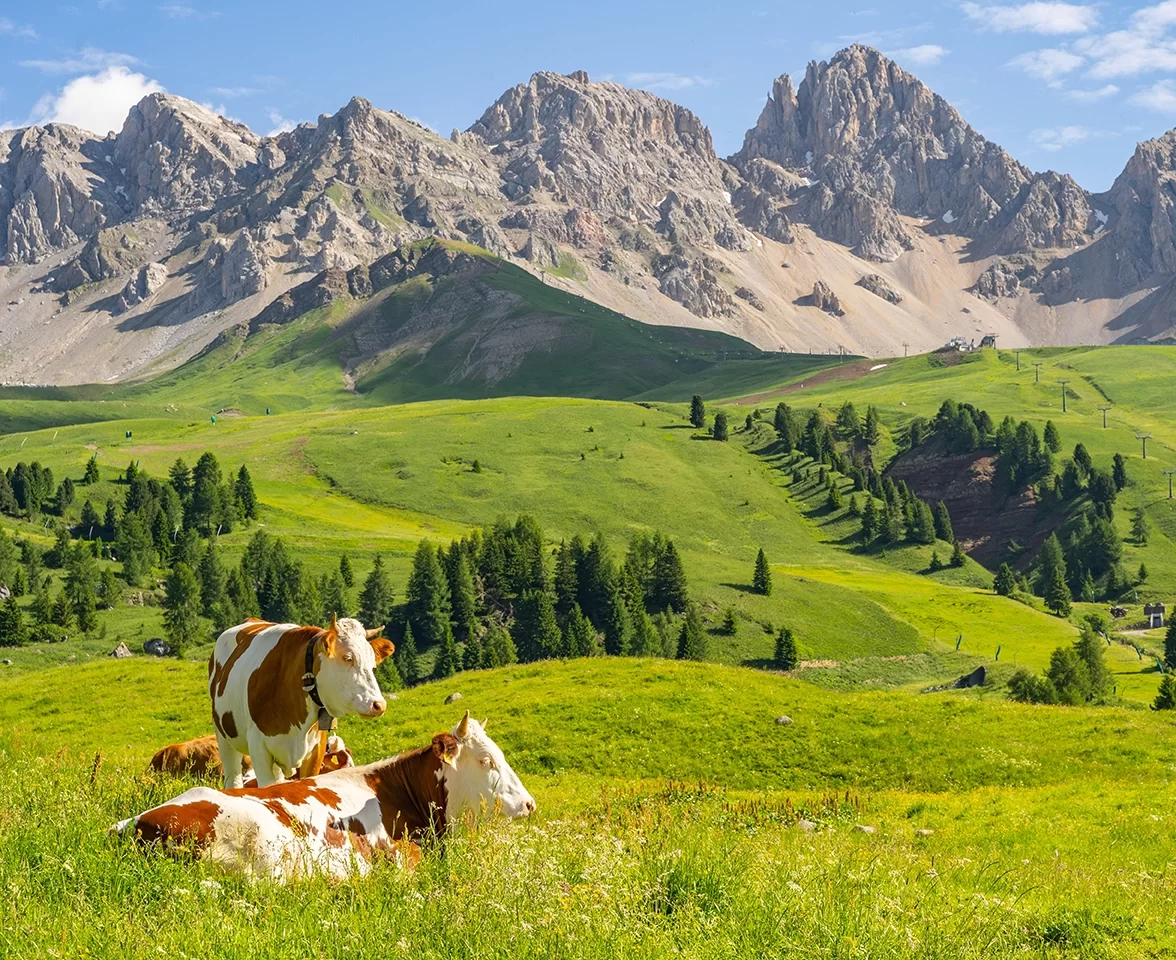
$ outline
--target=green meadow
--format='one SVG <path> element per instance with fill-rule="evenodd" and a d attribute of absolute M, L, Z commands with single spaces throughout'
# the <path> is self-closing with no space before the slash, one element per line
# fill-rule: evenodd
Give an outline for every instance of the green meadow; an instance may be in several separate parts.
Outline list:
<path fill-rule="evenodd" d="M 98 615 L 98 630 L 62 643 L 4 649 L 0 677 L 0 949 L 4 956 L 272 956 L 1107 957 L 1174 956 L 1172 720 L 1148 709 L 1160 679 L 1154 658 L 1114 642 L 1104 652 L 1116 686 L 1109 706 L 1029 707 L 1007 702 L 1003 684 L 1018 665 L 1039 671 L 1099 605 L 1077 604 L 1067 620 L 992 593 L 992 573 L 974 562 L 930 572 L 931 551 L 946 559 L 951 544 L 859 551 L 855 522 L 772 452 L 771 412 L 780 399 L 800 409 L 878 406 L 885 431 L 875 453 L 884 460 L 913 416 L 932 416 L 946 397 L 1060 429 L 1065 452 L 1081 441 L 1104 469 L 1116 451 L 1127 457 L 1129 483 L 1116 504 L 1116 527 L 1127 538 L 1131 510 L 1142 506 L 1153 526 L 1147 546 L 1124 543 L 1124 566 L 1148 565 L 1147 598 L 1176 599 L 1176 517 L 1161 467 L 1176 466 L 1176 402 L 1168 398 L 1176 352 L 1160 347 L 1020 351 L 983 351 L 949 367 L 936 355 L 894 360 L 853 380 L 812 378 L 835 358 L 704 356 L 683 340 L 656 348 L 659 383 L 637 391 L 641 330 L 633 330 L 631 365 L 601 381 L 593 354 L 575 377 L 567 367 L 523 369 L 509 396 L 415 395 L 430 369 L 375 371 L 349 391 L 340 379 L 332 332 L 349 318 L 333 308 L 242 341 L 230 339 L 177 370 L 135 385 L 0 391 L 0 467 L 34 459 L 77 482 L 95 454 L 102 480 L 79 488 L 75 506 L 124 496 L 120 475 L 130 461 L 157 477 L 211 449 L 226 472 L 247 464 L 261 504 L 260 518 L 218 538 L 223 558 L 235 563 L 257 529 L 282 538 L 311 572 L 331 570 L 346 551 L 361 581 L 381 554 L 402 600 L 413 553 L 422 537 L 443 544 L 518 513 L 534 515 L 552 552 L 564 538 L 602 533 L 617 558 L 635 534 L 659 531 L 674 540 L 709 636 L 710 664 L 629 658 L 558 661 L 473 672 L 399 692 L 381 722 L 344 722 L 343 733 L 361 761 L 393 754 L 456 722 L 459 709 L 441 705 L 451 691 L 482 716 L 540 803 L 534 821 L 459 831 L 412 876 L 381 870 L 369 880 L 281 889 L 244 883 L 106 838 L 105 827 L 183 789 L 144 770 L 159 746 L 207 732 L 203 677 L 212 629 L 186 660 L 108 659 L 119 639 L 135 650 L 164 631 L 155 580 Z M 731 414 L 732 438 L 721 444 L 687 422 L 693 392 Z M 776 631 L 793 629 L 803 663 L 788 676 L 770 670 Z M 991 682 L 973 691 L 922 693 L 985 665 Z M 751 592 L 753 562 L 762 547 L 774 574 L 769 597 Z M 49 546 L 47 524 L 2 517 L 7 531 Z M 1131 638 L 1151 655 L 1163 650 L 1160 632 Z M 736 613 L 734 634 L 719 629 L 728 607 Z M 1135 433 L 1151 433 L 1146 463 Z M 1070 379 L 1064 415 L 1058 379 Z"/>

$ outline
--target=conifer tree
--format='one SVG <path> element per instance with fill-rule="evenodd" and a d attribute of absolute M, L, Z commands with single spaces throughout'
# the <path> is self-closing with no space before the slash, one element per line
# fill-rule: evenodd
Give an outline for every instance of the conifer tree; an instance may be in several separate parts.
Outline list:
<path fill-rule="evenodd" d="M 1089 570 L 1084 570 L 1078 588 L 1078 599 L 1083 602 L 1094 602 L 1096 587 L 1094 579 Z"/>
<path fill-rule="evenodd" d="M 106 568 L 101 571 L 100 578 L 99 596 L 105 609 L 114 609 L 122 593 L 116 576 L 111 568 Z"/>
<path fill-rule="evenodd" d="M 697 607 L 692 603 L 688 608 L 679 636 L 677 650 L 677 659 L 701 661 L 706 659 L 708 654 L 708 638 L 702 623 Z"/>
<path fill-rule="evenodd" d="M 787 627 L 782 627 L 776 639 L 774 657 L 774 664 L 777 669 L 788 671 L 795 669 L 799 661 L 798 652 L 792 631 Z"/>
<path fill-rule="evenodd" d="M 13 647 L 22 645 L 28 641 L 28 632 L 24 620 L 22 612 L 17 604 L 15 597 L 10 596 L 0 609 L 0 647 Z"/>
<path fill-rule="evenodd" d="M 1170 669 L 1176 669 L 1176 617 L 1170 620 L 1165 636 L 1164 645 L 1164 663 Z"/>
<path fill-rule="evenodd" d="M 632 624 L 632 636 L 631 653 L 635 656 L 662 656 L 662 642 L 642 604 L 638 603 L 630 607 L 630 617 Z"/>
<path fill-rule="evenodd" d="M 686 609 L 688 602 L 688 587 L 683 566 L 673 541 L 665 540 L 654 561 L 652 573 L 652 607 L 655 612 L 668 610 L 679 613 Z"/>
<path fill-rule="evenodd" d="M 1052 420 L 1048 420 L 1045 426 L 1043 434 L 1043 441 L 1046 448 L 1052 453 L 1056 454 L 1061 451 L 1061 441 L 1060 436 L 1056 427 Z"/>
<path fill-rule="evenodd" d="M 1072 600 L 1069 588 L 1066 584 L 1063 569 L 1055 566 L 1054 572 L 1045 586 L 1045 591 L 1044 595 L 1046 606 L 1058 616 L 1068 616 L 1071 610 L 1071 604 Z"/>
<path fill-rule="evenodd" d="M 1162 676 L 1159 686 L 1157 695 L 1154 700 L 1152 706 L 1153 710 L 1170 710 L 1176 708 L 1176 679 L 1172 674 L 1168 673 Z"/>
<path fill-rule="evenodd" d="M 943 501 L 939 501 L 934 508 L 934 516 L 935 536 L 945 542 L 954 542 L 956 538 L 948 509 Z"/>
<path fill-rule="evenodd" d="M 1127 484 L 1126 463 L 1125 459 L 1120 453 L 1115 453 L 1113 459 L 1112 478 L 1118 490 L 1124 489 Z"/>
<path fill-rule="evenodd" d="M 1008 597 L 1012 596 L 1016 586 L 1015 575 L 1007 562 L 1000 565 L 994 581 L 994 590 L 997 595 Z"/>
<path fill-rule="evenodd" d="M 589 620 L 585 617 L 577 604 L 573 606 L 569 614 L 564 643 L 565 654 L 570 657 L 583 657 L 592 656 L 599 652 L 597 644 L 596 632 Z"/>
<path fill-rule="evenodd" d="M 1145 513 L 1144 509 L 1141 507 L 1135 509 L 1133 514 L 1131 531 L 1133 540 L 1139 545 L 1147 545 L 1150 534 L 1150 523 Z"/>
<path fill-rule="evenodd" d="M 829 487 L 827 499 L 827 506 L 830 511 L 840 510 L 843 504 L 840 489 L 836 482 L 831 479 Z"/>
<path fill-rule="evenodd" d="M 705 405 L 700 395 L 694 395 L 691 400 L 690 421 L 695 428 L 701 429 L 705 423 Z"/>
<path fill-rule="evenodd" d="M 84 475 L 83 482 L 88 485 L 99 482 L 100 476 L 100 472 L 97 460 L 97 453 L 94 453 L 87 463 Z"/>
<path fill-rule="evenodd" d="M 191 493 L 192 475 L 190 469 L 182 458 L 177 458 L 169 470 L 169 483 L 182 500 L 186 500 Z"/>
<path fill-rule="evenodd" d="M 433 679 L 442 679 L 453 676 L 462 669 L 462 660 L 450 625 L 447 620 L 443 626 L 437 657 L 434 668 Z"/>
<path fill-rule="evenodd" d="M 118 521 L 118 515 L 117 506 L 113 498 L 107 501 L 104 512 L 104 517 L 102 531 L 102 537 L 108 541 L 114 541 L 117 535 Z"/>
<path fill-rule="evenodd" d="M 342 618 L 351 616 L 351 608 L 347 590 L 338 571 L 333 571 L 322 578 L 320 586 L 321 610 L 320 622 L 329 622 L 332 615 Z"/>
<path fill-rule="evenodd" d="M 877 509 L 874 497 L 868 494 L 866 497 L 861 519 L 861 531 L 863 542 L 869 544 L 877 534 L 878 528 L 878 520 Z"/>
<path fill-rule="evenodd" d="M 515 643 L 509 631 L 501 624 L 495 620 L 491 620 L 483 641 L 484 653 L 484 665 L 492 667 L 502 667 L 518 662 L 518 655 Z"/>
<path fill-rule="evenodd" d="M 861 515 L 861 508 L 856 494 L 851 494 L 848 507 L 848 515 L 855 518 L 859 518 Z"/>
<path fill-rule="evenodd" d="M 233 488 L 236 499 L 239 505 L 240 513 L 243 519 L 258 519 L 258 502 L 247 467 L 243 464 L 239 469 Z"/>
<path fill-rule="evenodd" d="M 913 506 L 913 524 L 911 530 L 911 537 L 915 542 L 927 545 L 935 543 L 936 537 L 936 525 L 931 509 L 925 501 L 918 499 Z"/>
<path fill-rule="evenodd" d="M 476 604 L 474 580 L 468 562 L 466 550 L 457 541 L 451 545 L 446 561 L 452 613 L 451 619 L 459 636 L 468 643 L 475 636 L 476 616 Z"/>
<path fill-rule="evenodd" d="M 940 558 L 937 550 L 933 550 L 929 563 L 929 572 L 937 572 L 943 569 L 943 564 Z"/>
<path fill-rule="evenodd" d="M 343 553 L 340 557 L 339 566 L 339 574 L 345 587 L 350 590 L 354 587 L 355 581 L 353 568 L 350 560 L 347 554 Z"/>
<path fill-rule="evenodd" d="M 164 624 L 169 641 L 178 656 L 182 656 L 186 649 L 198 640 L 200 632 L 199 614 L 201 601 L 199 583 L 193 571 L 183 562 L 174 566 L 167 579 L 164 606 Z"/>
<path fill-rule="evenodd" d="M 570 613 L 573 606 L 577 605 L 580 588 L 578 570 L 585 549 L 582 539 L 577 536 L 571 541 L 562 541 L 557 551 L 553 581 L 556 611 L 559 617 L 566 619 Z"/>
<path fill-rule="evenodd" d="M 1113 684 L 1112 675 L 1104 660 L 1105 643 L 1089 625 L 1084 625 L 1083 631 L 1074 645 L 1075 652 L 1086 666 L 1089 683 L 1088 700 L 1101 701 L 1110 691 Z"/>
<path fill-rule="evenodd" d="M 772 575 L 764 552 L 761 546 L 757 554 L 753 575 L 752 586 L 754 592 L 761 595 L 768 596 L 772 591 Z"/>
<path fill-rule="evenodd" d="M 550 595 L 540 590 L 532 590 L 522 596 L 519 601 L 515 622 L 514 636 L 517 644 L 518 659 L 525 663 L 559 656 L 563 643 L 563 637 L 559 629 Z"/>
<path fill-rule="evenodd" d="M 1140 584 L 1144 583 L 1148 580 L 1149 572 L 1145 563 L 1141 562 L 1137 575 L 1137 579 Z"/>
<path fill-rule="evenodd" d="M 1051 533 L 1044 542 L 1038 558 L 1038 580 L 1039 588 L 1043 594 L 1047 585 L 1055 579 L 1055 573 L 1059 573 L 1063 583 L 1066 579 L 1066 567 L 1064 554 L 1056 534 Z"/>
<path fill-rule="evenodd" d="M 375 673 L 381 691 L 386 693 L 403 689 L 406 685 L 394 657 L 387 657 L 376 666 Z"/>
<path fill-rule="evenodd" d="M 868 405 L 867 412 L 863 429 L 863 438 L 868 445 L 872 446 L 878 443 L 880 436 L 880 420 L 876 407 L 872 405 Z"/>
<path fill-rule="evenodd" d="M 725 635 L 732 636 L 736 634 L 737 630 L 737 620 L 735 611 L 733 607 L 729 606 L 725 610 L 721 629 Z"/>
<path fill-rule="evenodd" d="M 377 553 L 372 570 L 365 580 L 359 599 L 359 618 L 368 628 L 386 624 L 391 618 L 394 596 L 390 579 L 385 569 L 381 556 Z"/>
<path fill-rule="evenodd" d="M 220 562 L 214 542 L 210 541 L 200 562 L 199 569 L 200 590 L 203 615 L 215 620 L 217 607 L 224 602 L 227 579 L 227 574 Z"/>
<path fill-rule="evenodd" d="M 418 651 L 410 624 L 405 624 L 404 634 L 394 653 L 394 658 L 397 669 L 406 686 L 414 686 L 421 681 L 421 671 Z"/>
<path fill-rule="evenodd" d="M 954 568 L 959 568 L 964 566 L 966 561 L 965 555 L 958 540 L 953 545 L 953 550 L 949 562 L 950 566 Z"/>
<path fill-rule="evenodd" d="M 83 505 L 79 524 L 80 536 L 90 539 L 100 536 L 102 531 L 102 521 L 92 501 L 87 499 Z"/>
<path fill-rule="evenodd" d="M 715 415 L 713 436 L 716 441 L 727 441 L 729 436 L 729 427 L 727 414 L 721 411 Z"/>
<path fill-rule="evenodd" d="M 407 618 L 422 649 L 427 649 L 443 641 L 446 628 L 450 622 L 451 608 L 448 583 L 432 543 L 427 540 L 421 540 L 415 555 L 412 569 L 406 589 L 406 610 Z"/>

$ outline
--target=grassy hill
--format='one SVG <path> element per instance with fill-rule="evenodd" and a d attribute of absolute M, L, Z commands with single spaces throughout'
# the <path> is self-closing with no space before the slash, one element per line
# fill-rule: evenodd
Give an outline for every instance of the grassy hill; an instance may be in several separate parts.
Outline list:
<path fill-rule="evenodd" d="M 460 833 L 409 877 L 383 869 L 367 880 L 281 889 L 245 883 L 105 837 L 110 822 L 174 795 L 185 785 L 142 772 L 150 752 L 164 742 L 204 730 L 201 666 L 130 661 L 50 671 L 37 684 L 0 680 L 0 786 L 7 800 L 0 824 L 0 880 L 6 888 L 0 939 L 7 957 L 37 957 L 65 942 L 78 955 L 248 957 L 274 955 L 493 955 L 509 942 L 512 955 L 741 957 L 750 955 L 907 957 L 1116 956 L 1161 955 L 1172 946 L 1167 813 L 1175 797 L 1163 772 L 1173 761 L 1168 722 L 1147 713 L 1033 708 L 948 695 L 912 697 L 897 693 L 837 693 L 746 669 L 628 660 L 596 660 L 478 672 L 403 693 L 381 721 L 345 721 L 342 731 L 361 761 L 416 744 L 459 717 L 440 701 L 454 688 L 489 727 L 540 804 L 534 821 Z M 814 833 L 794 826 L 801 816 L 818 825 Z"/>

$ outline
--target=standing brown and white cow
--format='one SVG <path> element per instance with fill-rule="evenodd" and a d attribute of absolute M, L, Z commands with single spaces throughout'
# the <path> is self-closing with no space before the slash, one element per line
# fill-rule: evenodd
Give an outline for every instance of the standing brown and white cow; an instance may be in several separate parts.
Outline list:
<path fill-rule="evenodd" d="M 260 786 L 278 783 L 298 770 L 306 777 L 319 769 L 331 718 L 353 715 L 380 717 L 387 707 L 373 670 L 395 649 L 389 640 L 377 636 L 382 628 L 366 631 L 358 620 L 342 619 L 325 628 L 271 623 L 253 620 L 220 634 L 209 662 L 209 691 L 226 788 L 240 788 L 243 782 L 241 756 L 249 754 Z"/>
<path fill-rule="evenodd" d="M 171 853 L 188 852 L 227 871 L 258 879 L 288 880 L 316 873 L 342 878 L 354 873 L 365 876 L 378 856 L 411 866 L 419 856 L 418 842 L 444 834 L 449 825 L 466 815 L 501 814 L 511 818 L 530 816 L 537 805 L 497 746 L 468 712 L 450 733 L 438 733 L 427 747 L 374 763 L 264 787 L 219 791 L 204 787 L 193 788 L 164 804 L 116 824 L 110 832 L 161 845 Z"/>

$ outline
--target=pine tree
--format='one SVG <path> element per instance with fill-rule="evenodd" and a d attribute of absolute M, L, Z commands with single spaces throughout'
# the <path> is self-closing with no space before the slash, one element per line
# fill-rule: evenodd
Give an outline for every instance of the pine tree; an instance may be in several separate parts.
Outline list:
<path fill-rule="evenodd" d="M 878 512 L 873 494 L 867 494 L 861 518 L 861 533 L 863 542 L 869 544 L 878 533 Z"/>
<path fill-rule="evenodd" d="M 219 560 L 214 543 L 210 541 L 199 564 L 200 589 L 203 615 L 211 619 L 216 619 L 216 609 L 224 602 L 227 579 L 227 574 Z"/>
<path fill-rule="evenodd" d="M 954 568 L 960 568 L 964 566 L 966 561 L 965 555 L 958 540 L 953 545 L 953 550 L 949 561 L 949 565 Z"/>
<path fill-rule="evenodd" d="M 506 666 L 518 662 L 518 653 L 513 639 L 509 631 L 501 624 L 492 619 L 483 641 L 484 649 L 484 661 L 487 666 L 496 667 Z"/>
<path fill-rule="evenodd" d="M 1038 585 L 1043 595 L 1047 585 L 1059 575 L 1062 581 L 1066 581 L 1066 567 L 1064 555 L 1060 543 L 1056 534 L 1051 533 L 1042 546 L 1038 560 Z"/>
<path fill-rule="evenodd" d="M 475 633 L 465 641 L 462 653 L 463 670 L 468 671 L 482 669 L 484 665 L 484 651 L 480 640 Z"/>
<path fill-rule="evenodd" d="M 662 642 L 642 604 L 638 603 L 629 609 L 633 632 L 632 646 L 631 653 L 635 656 L 662 656 Z"/>
<path fill-rule="evenodd" d="M 868 406 L 863 431 L 863 438 L 868 445 L 872 446 L 878 443 L 880 436 L 880 419 L 876 408 L 872 405 Z"/>
<path fill-rule="evenodd" d="M 450 621 L 451 609 L 448 583 L 431 541 L 421 539 L 414 557 L 413 567 L 406 589 L 406 613 L 415 635 L 424 650 L 442 642 Z"/>
<path fill-rule="evenodd" d="M 928 567 L 929 572 L 933 573 L 941 571 L 944 565 L 939 555 L 937 550 L 933 550 Z"/>
<path fill-rule="evenodd" d="M 192 493 L 185 510 L 185 526 L 198 530 L 206 536 L 215 534 L 222 521 L 223 498 L 221 493 L 222 481 L 221 471 L 216 457 L 210 452 L 205 452 L 199 459 L 193 471 Z"/>
<path fill-rule="evenodd" d="M 1084 570 L 1083 575 L 1079 584 L 1078 595 L 1078 599 L 1082 602 L 1094 602 L 1095 598 L 1096 587 L 1094 579 L 1089 570 Z"/>
<path fill-rule="evenodd" d="M 563 638 L 558 626 L 551 597 L 544 591 L 532 590 L 522 596 L 519 602 L 515 622 L 514 634 L 517 645 L 518 658 L 522 662 L 530 662 L 559 656 L 563 643 Z"/>
<path fill-rule="evenodd" d="M 1165 636 L 1164 645 L 1164 663 L 1170 669 L 1176 669 L 1176 617 L 1170 620 Z"/>
<path fill-rule="evenodd" d="M 438 653 L 433 672 L 433 679 L 443 679 L 455 675 L 462 667 L 461 657 L 451 628 L 447 620 L 443 627 Z"/>
<path fill-rule="evenodd" d="M 1117 489 L 1121 491 L 1127 484 L 1126 462 L 1124 457 L 1120 453 L 1115 453 L 1113 459 L 1112 477 Z"/>
<path fill-rule="evenodd" d="M 573 606 L 568 617 L 564 646 L 565 654 L 570 657 L 583 657 L 592 656 L 599 652 L 596 632 L 588 618 L 584 616 L 578 604 Z"/>
<path fill-rule="evenodd" d="M 701 429 L 705 423 L 705 405 L 700 395 L 694 395 L 691 400 L 690 421 L 695 428 Z"/>
<path fill-rule="evenodd" d="M 1139 545 L 1147 545 L 1150 533 L 1150 523 L 1143 508 L 1136 508 L 1133 514 L 1131 531 L 1133 540 Z"/>
<path fill-rule="evenodd" d="M 1075 652 L 1086 666 L 1089 683 L 1088 700 L 1101 701 L 1110 691 L 1114 681 L 1104 659 L 1105 642 L 1086 624 L 1078 640 L 1074 644 Z"/>
<path fill-rule="evenodd" d="M 240 509 L 240 514 L 243 519 L 258 519 L 258 502 L 247 467 L 243 464 L 239 470 L 234 485 L 233 490 Z"/>
<path fill-rule="evenodd" d="M 839 487 L 835 481 L 831 481 L 830 484 L 827 499 L 827 506 L 829 510 L 834 511 L 841 509 L 843 504 L 841 492 Z"/>
<path fill-rule="evenodd" d="M 688 585 L 680 557 L 672 540 L 665 540 L 653 563 L 651 593 L 652 607 L 655 612 L 668 610 L 678 613 L 684 612 L 688 604 Z"/>
<path fill-rule="evenodd" d="M 368 628 L 387 623 L 391 618 L 394 596 L 390 579 L 383 565 L 382 557 L 377 553 L 372 570 L 365 580 L 359 599 L 359 618 Z"/>
<path fill-rule="evenodd" d="M 100 474 L 97 458 L 97 452 L 88 461 L 85 470 L 83 481 L 85 484 L 90 485 L 99 482 Z"/>
<path fill-rule="evenodd" d="M 1079 472 L 1080 479 L 1084 480 L 1088 477 L 1093 469 L 1093 464 L 1092 459 L 1084 444 L 1078 443 L 1073 451 L 1072 460 Z"/>
<path fill-rule="evenodd" d="M 788 671 L 795 669 L 799 662 L 798 652 L 792 631 L 786 627 L 782 627 L 776 639 L 774 657 L 774 664 L 777 669 Z"/>
<path fill-rule="evenodd" d="M 945 542 L 954 542 L 956 538 L 948 509 L 943 501 L 939 501 L 934 508 L 934 516 L 935 536 Z"/>
<path fill-rule="evenodd" d="M 855 518 L 860 518 L 862 511 L 856 494 L 851 494 L 848 506 L 848 515 Z"/>
<path fill-rule="evenodd" d="M 410 625 L 406 624 L 403 636 L 395 651 L 394 656 L 396 667 L 406 686 L 414 686 L 421 681 L 421 672 L 418 651 Z"/>
<path fill-rule="evenodd" d="M 191 492 L 192 477 L 190 469 L 182 458 L 178 458 L 169 470 L 169 482 L 182 501 L 187 498 Z"/>
<path fill-rule="evenodd" d="M 914 522 L 911 529 L 911 537 L 915 542 L 927 545 L 935 543 L 936 537 L 936 525 L 931 509 L 924 500 L 918 499 L 913 508 L 914 516 Z"/>
<path fill-rule="evenodd" d="M 117 535 L 118 521 L 118 515 L 117 506 L 113 498 L 107 501 L 104 512 L 104 517 L 102 531 L 102 537 L 108 541 L 114 541 Z"/>
<path fill-rule="evenodd" d="M 186 564 L 180 563 L 173 568 L 167 579 L 164 603 L 164 624 L 169 641 L 178 656 L 183 656 L 186 649 L 198 639 L 200 631 L 199 614 L 201 602 L 199 584 L 195 575 Z"/>
<path fill-rule="evenodd" d="M 87 539 L 92 539 L 102 534 L 102 521 L 92 501 L 86 500 L 82 508 L 79 526 L 79 535 Z"/>
<path fill-rule="evenodd" d="M 1137 581 L 1141 584 L 1145 583 L 1148 579 L 1149 573 L 1148 569 L 1145 563 L 1141 561 L 1137 576 Z"/>
<path fill-rule="evenodd" d="M 328 622 L 332 615 L 342 618 L 351 616 L 351 608 L 347 590 L 338 571 L 334 571 L 322 578 L 320 588 L 321 610 L 319 622 Z"/>
<path fill-rule="evenodd" d="M 339 566 L 339 574 L 345 587 L 350 590 L 354 587 L 355 583 L 353 568 L 349 556 L 345 553 L 340 555 Z"/>
<path fill-rule="evenodd" d="M 728 606 L 725 611 L 721 629 L 725 635 L 732 636 L 736 634 L 737 630 L 737 620 L 735 611 L 733 607 Z"/>
<path fill-rule="evenodd" d="M 728 418 L 726 412 L 720 412 L 715 415 L 714 424 L 713 436 L 716 441 L 727 441 L 729 436 L 729 431 Z"/>
<path fill-rule="evenodd" d="M 1072 599 L 1069 588 L 1066 584 L 1063 568 L 1054 567 L 1054 573 L 1046 584 L 1044 594 L 1046 606 L 1058 616 L 1066 616 L 1070 615 Z"/>
<path fill-rule="evenodd" d="M 476 614 L 475 586 L 467 558 L 467 552 L 460 543 L 454 542 L 450 548 L 446 561 L 452 613 L 451 618 L 457 632 L 467 643 L 475 636 Z"/>
<path fill-rule="evenodd" d="M 394 657 L 389 657 L 380 662 L 375 669 L 375 674 L 381 691 L 386 693 L 403 689 L 406 684 L 395 661 Z"/>
<path fill-rule="evenodd" d="M 1061 441 L 1059 433 L 1055 425 L 1052 420 L 1048 420 L 1045 426 L 1043 434 L 1043 441 L 1046 448 L 1052 453 L 1056 454 L 1061 451 Z"/>
<path fill-rule="evenodd" d="M 1058 702 L 1067 705 L 1076 706 L 1087 702 L 1090 696 L 1091 690 L 1089 673 L 1085 663 L 1073 648 L 1067 645 L 1053 650 L 1047 674 L 1057 693 Z"/>
<path fill-rule="evenodd" d="M 770 595 L 772 591 L 772 575 L 764 552 L 761 546 L 757 554 L 752 583 L 753 592 L 766 596 Z"/>
<path fill-rule="evenodd" d="M 1155 710 L 1169 710 L 1176 709 L 1176 680 L 1171 673 L 1162 675 L 1157 694 L 1151 707 Z"/>
<path fill-rule="evenodd" d="M 28 633 L 21 610 L 18 606 L 15 597 L 9 596 L 0 610 L 0 647 L 12 647 L 22 645 L 28 641 Z"/>
<path fill-rule="evenodd" d="M 688 608 L 679 636 L 677 651 L 677 659 L 701 661 L 707 659 L 708 651 L 708 639 L 696 606 L 691 604 Z"/>

